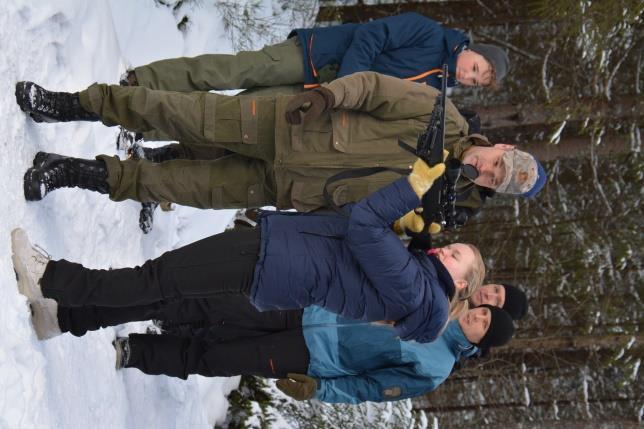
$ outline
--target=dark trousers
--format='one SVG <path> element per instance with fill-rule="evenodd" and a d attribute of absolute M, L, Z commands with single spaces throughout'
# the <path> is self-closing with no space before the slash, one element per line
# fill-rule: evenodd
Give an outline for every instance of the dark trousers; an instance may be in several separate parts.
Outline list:
<path fill-rule="evenodd" d="M 243 337 L 251 337 L 301 327 L 301 310 L 259 312 L 244 296 L 231 295 L 217 298 L 190 299 L 136 306 L 120 307 L 85 306 L 81 307 L 58 307 L 58 321 L 62 332 L 69 332 L 76 336 L 81 336 L 91 331 L 135 321 L 157 320 L 165 333 L 180 336 L 190 337 L 197 336 L 220 342 Z"/>
<path fill-rule="evenodd" d="M 259 312 L 244 297 L 232 296 L 219 300 L 192 300 L 188 303 L 170 306 L 172 310 L 164 313 L 176 319 L 163 321 L 168 323 L 167 328 L 176 335 L 131 334 L 129 338 L 130 356 L 126 367 L 137 368 L 146 374 L 162 374 L 186 379 L 191 373 L 209 376 L 255 375 L 270 378 L 284 378 L 289 372 L 308 373 L 309 355 L 302 332 L 302 310 Z M 200 317 L 210 325 L 194 324 L 195 320 Z M 186 323 L 192 324 L 192 329 L 186 329 Z"/>
<path fill-rule="evenodd" d="M 146 262 L 140 267 L 105 270 L 89 269 L 79 264 L 63 260 L 49 262 L 41 282 L 44 297 L 55 299 L 60 306 L 67 307 L 92 305 L 106 307 L 124 307 L 151 304 L 167 301 L 196 298 L 208 298 L 226 295 L 243 295 L 248 296 L 252 282 L 255 265 L 258 259 L 260 236 L 260 229 L 227 231 L 165 253 L 158 258 Z"/>
<path fill-rule="evenodd" d="M 260 313 L 249 303 L 248 296 L 259 251 L 260 229 L 246 229 L 225 232 L 166 253 L 156 259 L 148 261 L 140 267 L 109 270 L 94 270 L 63 260 L 49 262 L 41 283 L 43 295 L 58 302 L 61 328 L 79 333 L 96 327 L 136 320 L 143 320 L 155 315 L 176 323 L 203 321 L 204 328 L 199 332 L 189 332 L 189 336 L 135 334 L 130 336 L 130 357 L 127 366 L 137 368 L 148 374 L 162 374 L 184 378 L 191 374 L 210 376 L 257 375 L 268 377 L 285 377 L 288 372 L 307 373 L 309 358 L 301 327 L 301 311 Z"/>
<path fill-rule="evenodd" d="M 269 378 L 284 378 L 291 372 L 306 374 L 308 370 L 309 356 L 301 328 L 239 338 L 223 342 L 215 342 L 197 337 L 184 337 L 169 335 L 133 334 L 129 335 L 130 356 L 126 367 L 136 368 L 147 374 L 162 374 L 185 379 L 191 374 L 210 376 L 254 375 Z"/>
<path fill-rule="evenodd" d="M 61 330 L 81 335 L 87 331 L 110 325 L 152 318 L 161 319 L 164 330 L 164 335 L 135 334 L 129 335 L 130 355 L 127 367 L 136 368 L 147 374 L 162 374 L 186 379 L 191 373 L 207 376 L 256 375 L 270 378 L 283 378 L 288 372 L 307 373 L 309 356 L 302 332 L 302 310 L 260 312 L 253 307 L 245 296 L 229 296 L 211 299 L 192 299 L 175 302 L 126 307 L 59 307 L 58 314 Z"/>

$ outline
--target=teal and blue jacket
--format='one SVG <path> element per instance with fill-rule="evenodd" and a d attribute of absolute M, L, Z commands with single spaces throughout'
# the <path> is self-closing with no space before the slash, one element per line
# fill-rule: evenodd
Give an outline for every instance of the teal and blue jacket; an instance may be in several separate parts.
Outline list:
<path fill-rule="evenodd" d="M 349 403 L 393 401 L 418 396 L 436 389 L 450 374 L 454 365 L 460 358 L 473 355 L 477 350 L 465 337 L 457 321 L 451 321 L 438 339 L 430 343 L 420 343 L 413 341 L 403 341 L 398 337 L 394 328 L 389 325 L 357 321 L 344 318 L 315 305 L 304 310 L 302 322 L 304 335 L 310 358 L 308 375 L 319 379 L 319 387 L 315 396 L 319 400 L 331 403 Z"/>
<path fill-rule="evenodd" d="M 417 13 L 405 13 L 400 15 L 384 18 L 361 24 L 345 24 L 335 26 L 293 30 L 289 37 L 298 37 L 303 53 L 305 87 L 310 88 L 336 77 L 341 77 L 360 71 L 372 71 L 400 78 L 428 84 L 440 89 L 441 80 L 440 76 L 442 64 L 448 64 L 449 75 L 448 86 L 457 85 L 454 76 L 457 56 L 469 42 L 469 38 L 460 31 L 443 27 L 438 23 Z"/>

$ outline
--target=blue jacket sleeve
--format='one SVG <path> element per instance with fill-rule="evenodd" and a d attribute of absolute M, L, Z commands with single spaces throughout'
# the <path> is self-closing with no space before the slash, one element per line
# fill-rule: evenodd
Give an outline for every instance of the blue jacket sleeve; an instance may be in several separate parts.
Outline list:
<path fill-rule="evenodd" d="M 406 13 L 400 15 L 379 19 L 360 25 L 353 35 L 352 41 L 344 55 L 338 74 L 338 78 L 359 71 L 370 70 L 377 56 L 386 51 L 393 51 L 400 48 L 418 45 L 423 46 L 430 44 L 439 44 L 443 42 L 443 29 L 437 22 L 416 13 Z"/>
<path fill-rule="evenodd" d="M 361 201 L 354 206 L 350 216 L 346 239 L 347 244 L 377 294 L 379 303 L 368 302 L 366 308 L 367 316 L 372 318 L 371 311 L 384 311 L 386 320 L 397 320 L 416 310 L 420 302 L 426 298 L 419 278 L 421 274 L 418 262 L 408 251 L 390 227 L 395 220 L 419 205 L 419 199 L 412 189 L 406 176 L 382 188 Z"/>
<path fill-rule="evenodd" d="M 329 403 L 346 403 L 355 404 L 367 401 L 378 402 L 395 401 L 418 396 L 433 390 L 443 381 L 435 380 L 431 377 L 416 373 L 413 367 L 405 366 L 387 368 L 371 371 L 365 374 L 353 376 L 346 376 L 334 378 L 319 379 L 319 387 L 314 398 Z"/>

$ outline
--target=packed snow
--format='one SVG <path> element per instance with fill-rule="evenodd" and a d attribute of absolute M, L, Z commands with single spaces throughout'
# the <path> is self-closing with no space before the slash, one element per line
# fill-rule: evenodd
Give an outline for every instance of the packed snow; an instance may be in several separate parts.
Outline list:
<path fill-rule="evenodd" d="M 95 268 L 120 267 L 139 264 L 168 250 L 223 230 L 232 217 L 232 211 L 208 211 L 179 207 L 173 212 L 157 214 L 153 231 L 145 236 L 137 227 L 140 204 L 133 202 L 113 203 L 106 196 L 72 189 L 56 191 L 40 202 L 24 202 L 21 179 L 36 152 L 41 150 L 88 158 L 100 153 L 115 154 L 116 128 L 108 128 L 98 123 L 36 124 L 20 111 L 14 100 L 14 84 L 20 80 L 32 80 L 49 89 L 77 91 L 96 81 L 115 83 L 126 67 L 168 57 L 197 55 L 206 52 L 231 53 L 232 48 L 213 2 L 198 2 L 187 6 L 200 9 L 190 15 L 189 30 L 185 34 L 177 29 L 177 19 L 169 8 L 156 5 L 153 0 L 59 0 L 55 2 L 12 0 L 0 6 L 0 31 L 3 49 L 0 64 L 0 87 L 4 96 L 0 105 L 0 133 L 4 155 L 0 159 L 4 179 L 1 183 L 3 221 L 0 226 L 0 265 L 2 310 L 0 314 L 0 428 L 206 428 L 224 420 L 228 404 L 225 395 L 237 386 L 238 379 L 190 377 L 187 381 L 161 376 L 146 376 L 134 369 L 114 371 L 115 355 L 111 342 L 116 334 L 145 330 L 144 322 L 101 330 L 79 338 L 67 334 L 42 343 L 37 340 L 31 325 L 26 299 L 18 294 L 10 256 L 10 230 L 22 226 L 34 241 L 46 249 L 54 258 L 67 258 Z"/>

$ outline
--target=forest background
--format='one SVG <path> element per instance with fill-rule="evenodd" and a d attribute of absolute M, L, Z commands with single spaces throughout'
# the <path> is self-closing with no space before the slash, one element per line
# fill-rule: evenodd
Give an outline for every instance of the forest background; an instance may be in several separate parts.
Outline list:
<path fill-rule="evenodd" d="M 473 110 L 481 116 L 483 133 L 493 142 L 512 143 L 537 155 L 548 172 L 548 185 L 535 199 L 523 200 L 493 196 L 482 213 L 457 232 L 441 234 L 440 241 L 462 240 L 478 244 L 489 268 L 488 282 L 517 284 L 527 292 L 531 306 L 527 317 L 519 323 L 516 338 L 507 346 L 494 351 L 486 360 L 465 362 L 437 391 L 399 406 L 353 408 L 344 406 L 279 404 L 286 419 L 303 427 L 377 427 L 385 421 L 398 427 L 423 427 L 457 428 L 462 426 L 518 428 L 616 428 L 641 427 L 644 410 L 644 397 L 639 371 L 644 349 L 642 293 L 642 226 L 643 162 L 641 152 L 641 128 L 644 120 L 642 91 L 643 3 L 637 0 L 456 0 L 420 2 L 359 1 L 285 2 L 295 12 L 314 16 L 316 26 L 365 21 L 412 11 L 468 33 L 473 41 L 500 45 L 510 54 L 511 66 L 508 76 L 497 91 L 457 87 L 449 94 L 457 106 Z M 277 405 L 262 381 L 244 377 L 241 391 L 232 395 L 234 410 L 229 427 L 243 427 L 253 402 L 254 422 L 259 416 L 256 411 Z M 253 0 L 233 6 L 245 8 L 246 23 L 231 23 L 229 30 L 238 49 L 252 48 L 252 32 L 269 30 L 271 21 L 253 20 Z M 258 419 L 269 425 L 271 417 Z"/>

